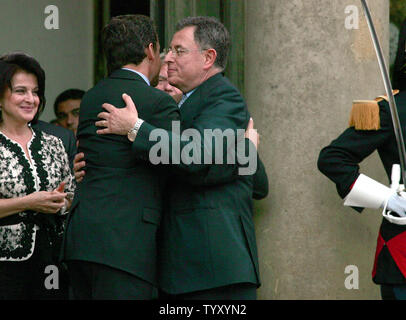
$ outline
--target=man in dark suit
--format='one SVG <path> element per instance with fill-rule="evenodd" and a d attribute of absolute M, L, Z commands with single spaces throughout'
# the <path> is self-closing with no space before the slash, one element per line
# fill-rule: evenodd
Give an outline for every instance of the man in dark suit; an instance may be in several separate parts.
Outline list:
<path fill-rule="evenodd" d="M 336 184 L 337 191 L 340 197 L 345 199 L 345 204 L 353 207 L 356 211 L 361 212 L 365 207 L 383 210 L 384 206 L 392 211 L 393 215 L 406 216 L 406 199 L 398 196 L 394 190 L 360 173 L 359 163 L 377 150 L 390 182 L 391 172 L 393 164 L 399 164 L 399 155 L 389 105 L 387 101 L 380 99 L 381 101 L 371 101 L 367 103 L 363 101 L 363 109 L 351 113 L 359 115 L 350 121 L 350 126 L 342 134 L 321 150 L 318 160 L 318 169 Z M 381 294 L 383 299 L 406 299 L 406 250 L 404 245 L 406 237 L 406 225 L 400 225 L 383 218 L 378 237 L 374 264 L 372 272 L 373 282 L 381 286 Z M 395 96 L 399 117 L 402 124 L 406 123 L 406 91 Z M 371 118 L 372 112 L 377 112 L 377 116 Z M 406 134 L 404 125 L 402 125 L 403 135 Z M 369 119 L 376 119 L 368 125 Z M 352 108 L 357 108 L 356 103 Z"/>
<path fill-rule="evenodd" d="M 77 135 L 79 142 L 79 151 L 86 154 L 86 175 L 77 188 L 68 220 L 62 257 L 67 262 L 74 298 L 79 299 L 152 299 L 156 294 L 156 232 L 161 219 L 163 190 L 166 175 L 132 152 L 132 144 L 126 137 L 111 135 L 100 136 L 96 134 L 95 122 L 104 102 L 115 103 L 118 107 L 123 106 L 122 96 L 125 92 L 135 100 L 144 119 L 160 128 L 169 129 L 173 120 L 179 120 L 179 110 L 172 98 L 154 87 L 157 82 L 161 61 L 159 55 L 159 42 L 153 23 L 148 17 L 137 15 L 127 15 L 113 18 L 103 30 L 103 45 L 107 60 L 109 77 L 102 80 L 83 97 L 80 109 L 80 119 Z M 132 130 L 130 136 L 135 137 L 136 132 Z"/>
<path fill-rule="evenodd" d="M 208 17 L 190 17 L 178 23 L 167 58 L 169 82 L 183 91 L 184 97 L 179 105 L 182 118 L 182 129 L 197 133 L 203 140 L 193 140 L 174 132 L 166 132 L 170 143 L 162 145 L 161 156 L 168 157 L 175 175 L 170 178 L 167 197 L 168 208 L 163 217 L 160 245 L 160 285 L 167 298 L 184 299 L 256 299 L 256 289 L 260 284 L 255 233 L 252 217 L 252 198 L 266 197 L 268 190 L 268 182 L 262 162 L 254 160 L 258 169 L 255 175 L 239 175 L 240 164 L 226 162 L 227 157 L 233 148 L 223 148 L 219 163 L 215 165 L 216 142 L 204 140 L 204 132 L 217 129 L 223 132 L 229 130 L 237 135 L 238 130 L 244 131 L 250 119 L 246 104 L 240 94 L 222 74 L 226 64 L 229 47 L 229 36 L 227 30 L 218 20 Z M 95 124 L 107 128 L 99 130 L 99 134 L 125 134 L 141 117 L 144 121 L 140 127 L 133 145 L 134 152 L 145 157 L 150 154 L 156 142 L 150 138 L 152 133 L 159 133 L 154 125 L 142 118 L 129 97 L 125 97 L 127 108 L 117 109 L 108 103 L 103 107 L 108 111 L 98 115 L 103 119 Z M 207 155 L 204 162 L 185 162 L 176 150 L 170 147 L 177 143 L 181 144 L 179 150 L 189 145 L 192 158 Z"/>

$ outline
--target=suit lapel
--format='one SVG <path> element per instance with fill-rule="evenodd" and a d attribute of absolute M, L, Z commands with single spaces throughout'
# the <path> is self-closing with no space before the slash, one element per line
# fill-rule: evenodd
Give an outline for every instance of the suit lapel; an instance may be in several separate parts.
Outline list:
<path fill-rule="evenodd" d="M 180 109 L 182 119 L 183 127 L 186 128 L 190 127 L 194 119 L 201 111 L 201 109 L 205 107 L 204 102 L 205 104 L 205 97 L 210 94 L 210 91 L 213 86 L 218 84 L 218 83 L 223 77 L 221 73 L 218 73 L 207 80 L 200 85 L 196 89 L 183 104 Z"/>
<path fill-rule="evenodd" d="M 190 124 L 193 120 L 194 115 L 195 115 L 200 108 L 200 105 L 202 101 L 201 96 L 201 92 L 200 88 L 197 88 L 195 92 L 193 92 L 193 94 L 189 96 L 180 108 L 181 117 L 183 126 L 184 128 L 190 127 Z"/>

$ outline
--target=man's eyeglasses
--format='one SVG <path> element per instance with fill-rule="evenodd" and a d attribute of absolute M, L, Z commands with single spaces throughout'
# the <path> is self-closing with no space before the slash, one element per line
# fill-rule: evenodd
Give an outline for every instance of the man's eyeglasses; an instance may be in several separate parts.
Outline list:
<path fill-rule="evenodd" d="M 175 57 L 180 57 L 186 54 L 195 51 L 199 51 L 201 52 L 209 49 L 192 49 L 194 50 L 185 49 L 178 47 L 174 48 L 168 47 L 170 48 L 166 48 L 165 47 L 164 52 L 166 56 L 170 51 Z"/>

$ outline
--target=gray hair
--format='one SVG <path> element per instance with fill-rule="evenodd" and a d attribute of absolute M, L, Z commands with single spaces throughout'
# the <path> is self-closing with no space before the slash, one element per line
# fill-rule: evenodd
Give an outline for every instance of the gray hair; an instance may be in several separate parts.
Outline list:
<path fill-rule="evenodd" d="M 176 26 L 176 32 L 190 26 L 195 27 L 194 34 L 194 39 L 201 49 L 206 49 L 211 48 L 215 49 L 217 53 L 217 57 L 214 65 L 224 70 L 226 66 L 230 43 L 230 38 L 229 33 L 223 24 L 217 19 L 213 17 L 203 16 L 198 16 L 196 17 L 187 17 L 179 21 Z"/>

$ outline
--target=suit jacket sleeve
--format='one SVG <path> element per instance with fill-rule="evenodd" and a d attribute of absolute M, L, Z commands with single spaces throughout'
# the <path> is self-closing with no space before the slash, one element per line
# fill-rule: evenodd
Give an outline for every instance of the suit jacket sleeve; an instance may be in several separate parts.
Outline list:
<path fill-rule="evenodd" d="M 256 152 L 256 158 L 249 158 L 249 162 L 243 164 L 239 163 L 235 166 L 225 164 L 221 165 L 211 165 L 207 172 L 203 171 L 192 175 L 179 175 L 179 179 L 185 180 L 193 185 L 200 186 L 208 186 L 229 183 L 239 178 L 240 174 L 239 169 L 248 167 L 248 165 L 252 165 L 251 161 L 256 161 L 254 173 L 244 174 L 249 176 L 253 181 L 253 198 L 258 200 L 265 198 L 268 194 L 269 190 L 267 173 L 258 153 Z M 245 141 L 245 154 L 247 160 L 249 156 L 249 149 L 250 145 L 256 151 L 255 147 L 250 140 L 246 138 Z"/>
<path fill-rule="evenodd" d="M 156 141 L 150 139 L 150 135 L 153 130 L 160 133 L 169 131 L 172 127 L 173 121 L 180 122 L 180 112 L 178 107 L 173 99 L 168 95 L 162 95 L 153 105 L 154 110 L 151 117 L 146 120 L 142 125 L 141 128 L 145 127 L 147 124 L 150 126 L 151 130 L 147 132 L 143 138 L 148 141 L 150 146 L 155 145 Z M 132 144 L 132 150 L 136 158 L 145 161 L 151 162 L 150 149 L 145 149 L 141 150 L 134 148 L 134 143 Z M 140 129 L 137 135 L 136 142 L 139 138 L 139 136 L 143 134 Z M 160 171 L 165 169 L 161 164 L 157 167 Z M 167 172 L 165 175 L 169 174 Z"/>
<path fill-rule="evenodd" d="M 254 175 L 253 176 L 253 198 L 257 200 L 263 199 L 264 198 L 268 195 L 269 189 L 269 184 L 267 174 L 264 165 L 258 155 L 257 169 Z"/>
<path fill-rule="evenodd" d="M 386 143 L 393 135 L 393 128 L 389 109 L 385 103 L 380 105 L 380 120 L 381 128 L 378 130 L 355 130 L 353 126 L 347 129 L 336 139 L 331 142 L 328 146 L 323 148 L 320 152 L 317 165 L 320 171 L 336 184 L 337 191 L 341 198 L 345 198 L 351 189 L 352 184 L 355 182 L 359 175 L 359 163 Z"/>
<path fill-rule="evenodd" d="M 171 130 L 172 125 L 172 121 L 180 121 L 180 112 L 178 107 L 173 99 L 168 95 L 162 95 L 162 97 L 155 105 L 155 110 L 152 116 L 149 121 L 153 126 L 157 128 L 161 128 L 165 130 Z"/>
<path fill-rule="evenodd" d="M 205 130 L 212 130 L 219 129 L 223 131 L 230 130 L 237 136 L 237 130 L 245 128 L 248 121 L 248 113 L 242 99 L 236 101 L 235 92 L 221 92 L 221 100 L 218 98 L 220 94 L 212 95 L 206 99 L 204 110 L 193 120 L 193 126 L 189 129 L 194 129 L 193 132 L 197 132 L 200 139 L 197 139 L 195 135 L 191 136 L 184 135 L 181 140 L 181 134 L 188 133 L 185 130 L 181 133 L 166 131 L 169 143 L 163 144 L 161 152 L 169 158 L 169 163 L 175 168 L 175 172 L 181 172 L 191 174 L 203 175 L 207 174 L 211 164 L 215 164 L 215 139 L 203 140 Z M 155 130 L 157 126 L 144 122 L 139 131 L 133 145 L 134 152 L 139 152 L 147 154 L 157 142 L 149 139 L 151 132 Z M 189 164 L 184 163 L 181 159 L 179 151 L 185 150 L 185 146 L 196 161 Z M 238 163 L 227 165 L 227 175 L 237 176 Z M 222 155 L 220 155 L 222 163 L 227 163 L 228 150 L 224 142 Z M 171 148 L 175 140 L 178 141 L 180 146 L 179 149 Z M 193 177 L 185 178 L 191 181 L 195 180 Z M 204 161 L 204 156 L 209 156 Z M 202 177 L 199 181 L 205 181 Z"/>

